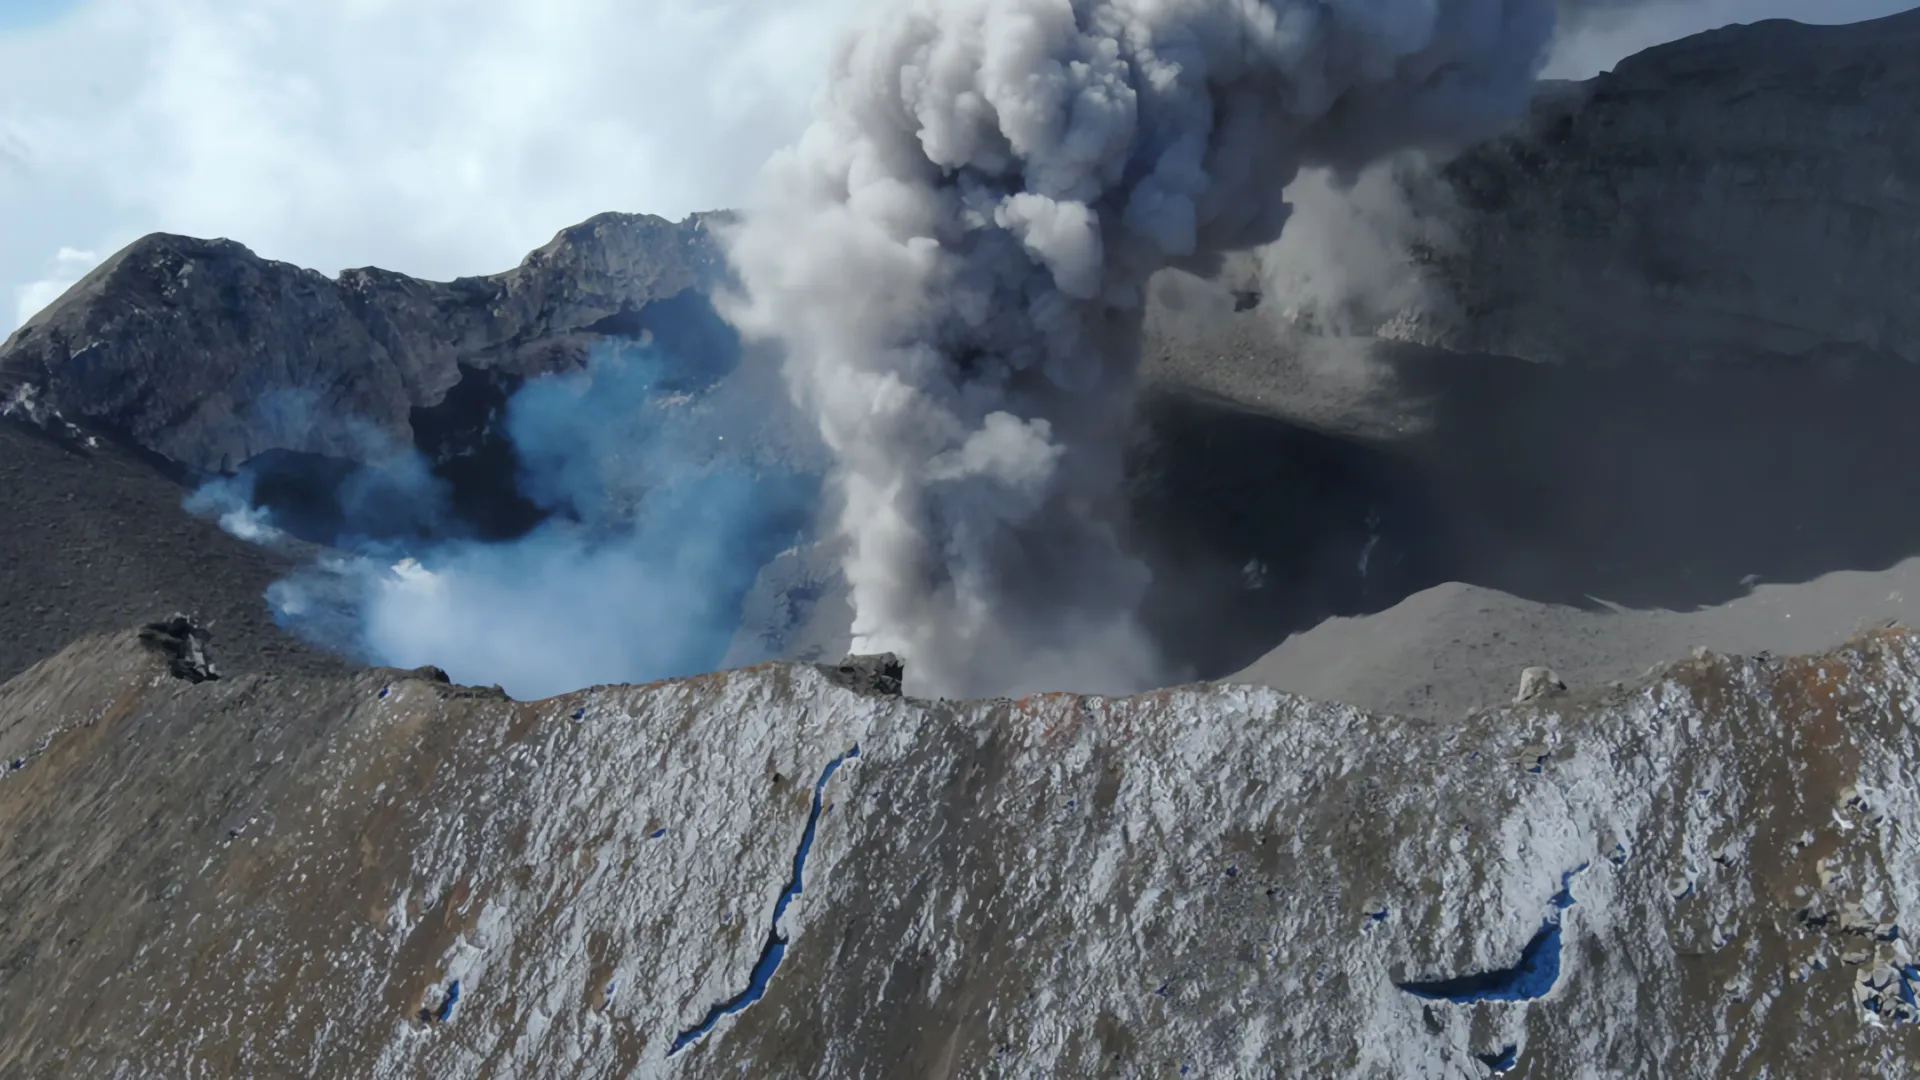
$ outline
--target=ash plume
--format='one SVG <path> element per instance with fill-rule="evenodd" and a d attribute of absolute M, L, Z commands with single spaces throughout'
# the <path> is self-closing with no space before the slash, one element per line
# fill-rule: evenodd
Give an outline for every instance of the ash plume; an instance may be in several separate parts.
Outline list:
<path fill-rule="evenodd" d="M 1167 266 L 1207 273 L 1223 254 L 1273 242 L 1289 219 L 1284 190 L 1305 167 L 1349 175 L 1402 150 L 1443 149 L 1490 135 L 1523 110 L 1554 28 L 1554 0 L 908 0 L 843 42 L 811 128 L 768 166 L 762 196 L 729 239 L 741 286 L 727 313 L 747 334 L 785 346 L 789 385 L 835 455 L 857 650 L 905 654 L 914 693 L 960 695 L 1051 689 L 1126 691 L 1168 679 L 1135 616 L 1149 573 L 1128 551 L 1119 501 L 1147 279 Z"/>

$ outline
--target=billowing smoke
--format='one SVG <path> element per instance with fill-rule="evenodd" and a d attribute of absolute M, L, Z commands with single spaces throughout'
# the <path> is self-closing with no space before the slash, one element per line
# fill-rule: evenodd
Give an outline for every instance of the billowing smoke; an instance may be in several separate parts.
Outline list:
<path fill-rule="evenodd" d="M 1265 309 L 1283 332 L 1333 337 L 1393 336 L 1400 324 L 1447 313 L 1445 297 L 1435 293 L 1415 254 L 1456 252 L 1459 209 L 1452 190 L 1428 156 L 1408 153 L 1371 165 L 1352 178 L 1321 168 L 1303 170 L 1286 193 L 1295 210 L 1279 240 L 1258 250 L 1253 261 Z"/>
<path fill-rule="evenodd" d="M 742 289 L 728 313 L 749 334 L 785 345 L 790 386 L 836 458 L 858 649 L 905 653 L 916 692 L 961 695 L 1049 688 L 1125 691 L 1167 679 L 1135 618 L 1149 574 L 1127 551 L 1120 501 L 1122 440 L 1130 417 L 1144 286 L 1155 271 L 1172 266 L 1207 272 L 1222 254 L 1273 242 L 1289 218 L 1283 190 L 1307 166 L 1349 175 L 1397 151 L 1453 146 L 1491 134 L 1523 110 L 1554 26 L 1554 0 L 904 0 L 843 44 L 812 127 L 768 167 L 762 196 L 730 241 Z"/>

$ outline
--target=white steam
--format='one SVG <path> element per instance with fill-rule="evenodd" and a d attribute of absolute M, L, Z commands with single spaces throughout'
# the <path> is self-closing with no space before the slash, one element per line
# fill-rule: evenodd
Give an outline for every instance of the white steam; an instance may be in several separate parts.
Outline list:
<path fill-rule="evenodd" d="M 1119 507 L 1122 437 L 1129 420 L 1145 283 L 1165 266 L 1206 270 L 1220 254 L 1273 242 L 1290 214 L 1282 191 L 1307 166 L 1351 173 L 1400 150 L 1450 146 L 1488 135 L 1523 110 L 1553 28 L 1553 0 L 905 0 L 843 45 L 812 127 L 769 166 L 763 196 L 731 241 L 743 289 L 729 313 L 749 333 L 785 344 L 790 384 L 837 458 L 858 649 L 903 652 L 917 693 L 962 695 L 1058 688 L 1123 692 L 1167 678 L 1135 619 L 1149 574 L 1125 549 Z"/>

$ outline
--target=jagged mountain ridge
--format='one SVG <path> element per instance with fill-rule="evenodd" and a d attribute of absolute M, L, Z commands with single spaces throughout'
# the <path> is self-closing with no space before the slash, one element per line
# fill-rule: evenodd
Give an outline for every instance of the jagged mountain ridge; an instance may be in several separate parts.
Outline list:
<path fill-rule="evenodd" d="M 237 242 L 157 234 L 141 239 L 109 259 L 12 335 L 0 350 L 0 377 L 34 383 L 66 416 L 125 432 L 141 445 L 187 467 L 227 472 L 261 453 L 278 449 L 352 459 L 368 456 L 368 429 L 402 447 L 413 443 L 410 411 L 438 404 L 469 370 L 523 376 L 578 367 L 592 343 L 621 332 L 648 303 L 712 285 L 721 261 L 709 232 L 726 214 L 693 215 L 677 224 L 646 215 L 608 213 L 570 227 L 507 273 L 438 284 L 374 268 L 347 270 L 337 278 L 259 257 Z"/>

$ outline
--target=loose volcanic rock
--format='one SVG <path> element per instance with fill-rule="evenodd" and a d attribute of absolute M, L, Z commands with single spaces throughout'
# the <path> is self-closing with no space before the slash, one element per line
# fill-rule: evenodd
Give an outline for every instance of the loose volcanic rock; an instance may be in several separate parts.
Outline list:
<path fill-rule="evenodd" d="M 830 679 L 858 693 L 888 696 L 901 696 L 906 665 L 897 654 L 890 653 L 869 655 L 850 655 L 829 672 Z"/>
<path fill-rule="evenodd" d="M 193 685 L 127 635 L 86 641 L 0 687 L 0 751 L 28 760 L 0 777 L 1 1074 L 26 1078 L 105 1075 L 626 1076 L 1223 1075 L 1484 1077 L 1491 1063 L 1517 1076 L 1910 1075 L 1920 1063 L 1911 996 L 1920 979 L 1904 929 L 1920 920 L 1919 640 L 1885 632 L 1824 656 L 1766 661 L 1708 657 L 1629 691 L 1485 711 L 1454 725 L 1396 720 L 1252 687 L 1188 688 L 1121 700 L 1052 695 L 1015 701 L 934 703 L 846 689 L 828 668 L 790 664 L 523 704 L 389 670 L 332 678 L 239 677 Z"/>
<path fill-rule="evenodd" d="M 1546 697 L 1554 696 L 1566 692 L 1567 686 L 1553 670 L 1543 667 L 1536 666 L 1527 668 L 1522 672 L 1518 692 L 1514 699 L 1514 704 L 1522 704 Z"/>

